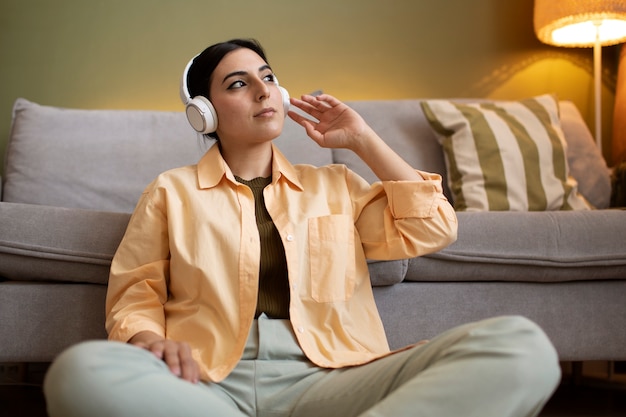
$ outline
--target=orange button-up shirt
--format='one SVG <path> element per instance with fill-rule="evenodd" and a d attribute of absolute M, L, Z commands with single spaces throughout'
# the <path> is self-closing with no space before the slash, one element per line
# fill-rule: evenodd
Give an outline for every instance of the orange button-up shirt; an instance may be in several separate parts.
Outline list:
<path fill-rule="evenodd" d="M 248 187 L 237 182 L 222 157 L 217 146 L 213 146 L 196 165 L 179 168 L 161 174 L 144 191 L 131 218 L 125 235 L 112 262 L 106 304 L 106 327 L 111 340 L 127 341 L 140 331 L 149 330 L 170 339 L 188 342 L 201 369 L 202 380 L 222 381 L 240 360 L 255 313 L 259 278 L 260 246 L 253 194 Z M 388 260 L 418 256 L 441 249 L 456 239 L 457 223 L 454 211 L 442 193 L 441 176 L 419 172 L 426 180 L 422 182 L 389 181 L 370 184 L 342 165 L 323 166 L 293 165 L 274 147 L 272 167 L 272 182 L 264 190 L 265 205 L 278 230 L 285 249 L 290 290 L 290 319 L 301 348 L 311 361 L 321 367 L 338 367 L 361 364 L 390 353 L 383 327 L 374 301 L 366 259 Z"/>

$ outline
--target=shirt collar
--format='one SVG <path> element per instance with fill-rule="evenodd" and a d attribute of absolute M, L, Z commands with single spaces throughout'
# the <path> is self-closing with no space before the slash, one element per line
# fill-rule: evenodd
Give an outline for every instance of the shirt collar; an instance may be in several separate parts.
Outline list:
<path fill-rule="evenodd" d="M 214 187 L 225 177 L 232 182 L 236 182 L 233 174 L 222 157 L 217 144 L 211 147 L 199 161 L 197 166 L 198 184 L 201 189 L 205 189 Z M 272 146 L 273 155 L 272 164 L 272 182 L 275 183 L 282 178 L 286 179 L 298 189 L 302 191 L 302 186 L 300 182 L 296 171 L 294 167 L 273 143 Z"/>

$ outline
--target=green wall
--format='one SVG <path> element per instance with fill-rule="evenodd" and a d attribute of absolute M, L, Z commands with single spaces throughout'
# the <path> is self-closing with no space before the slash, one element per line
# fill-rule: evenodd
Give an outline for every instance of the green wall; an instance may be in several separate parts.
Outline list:
<path fill-rule="evenodd" d="M 536 40 L 532 27 L 532 0 L 320 0 L 313 2 L 290 0 L 249 1 L 245 0 L 0 0 L 0 155 L 4 155 L 10 124 L 12 103 L 19 96 L 43 104 L 66 107 L 183 110 L 178 95 L 179 76 L 188 59 L 212 43 L 235 37 L 256 37 L 265 47 L 271 64 L 285 87 L 295 96 L 321 88 L 343 100 L 454 97 L 519 98 L 551 91 L 575 102 L 593 130 L 592 53 L 590 49 L 568 49 L 548 47 Z M 614 49 L 605 47 L 604 110 L 605 149 L 609 149 L 612 108 L 615 84 Z"/>

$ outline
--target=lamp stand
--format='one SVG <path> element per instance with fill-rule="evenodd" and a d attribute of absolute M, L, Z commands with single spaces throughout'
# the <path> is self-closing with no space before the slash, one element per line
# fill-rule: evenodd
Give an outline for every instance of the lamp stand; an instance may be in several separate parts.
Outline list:
<path fill-rule="evenodd" d="M 595 109 L 595 137 L 597 146 L 602 154 L 602 141 L 601 100 L 601 54 L 600 31 L 601 22 L 595 22 L 596 30 L 596 38 L 594 46 L 594 91 L 595 95 L 594 99 Z"/>

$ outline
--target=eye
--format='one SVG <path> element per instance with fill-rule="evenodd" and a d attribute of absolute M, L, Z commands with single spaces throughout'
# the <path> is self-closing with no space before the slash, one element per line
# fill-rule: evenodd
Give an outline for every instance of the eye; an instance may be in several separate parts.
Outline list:
<path fill-rule="evenodd" d="M 272 82 L 272 83 L 276 82 L 276 78 L 274 74 L 273 73 L 266 75 L 264 78 L 265 81 Z"/>
<path fill-rule="evenodd" d="M 243 81 L 239 80 L 238 80 L 229 85 L 228 89 L 237 89 L 245 86 L 245 84 Z"/>

